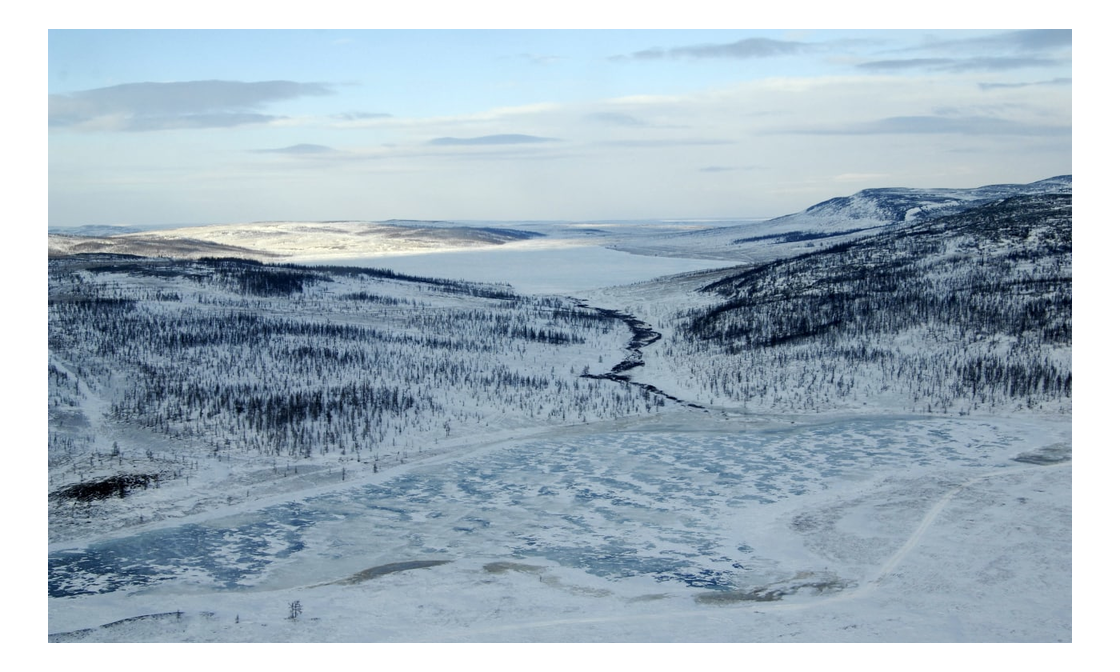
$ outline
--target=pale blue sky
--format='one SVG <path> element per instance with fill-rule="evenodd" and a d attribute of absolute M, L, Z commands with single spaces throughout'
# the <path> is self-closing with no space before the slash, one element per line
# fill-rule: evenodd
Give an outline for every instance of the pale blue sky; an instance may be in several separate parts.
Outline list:
<path fill-rule="evenodd" d="M 48 33 L 49 217 L 51 226 L 347 219 L 618 219 L 776 216 L 803 209 L 821 200 L 875 186 L 968 187 L 1001 182 L 1026 182 L 1072 172 L 1072 33 L 1068 31 L 861 31 L 643 30 L 503 31 L 54 31 Z"/>

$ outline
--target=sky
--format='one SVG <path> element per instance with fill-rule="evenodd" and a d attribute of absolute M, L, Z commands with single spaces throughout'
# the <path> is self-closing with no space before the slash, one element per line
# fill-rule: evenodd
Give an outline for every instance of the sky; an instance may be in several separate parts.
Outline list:
<path fill-rule="evenodd" d="M 701 219 L 780 216 L 868 187 L 972 187 L 998 183 L 1024 183 L 1072 172 L 1072 30 L 63 30 L 48 31 L 48 217 L 50 226 L 204 224 L 248 221 L 430 219 L 485 220 Z"/>

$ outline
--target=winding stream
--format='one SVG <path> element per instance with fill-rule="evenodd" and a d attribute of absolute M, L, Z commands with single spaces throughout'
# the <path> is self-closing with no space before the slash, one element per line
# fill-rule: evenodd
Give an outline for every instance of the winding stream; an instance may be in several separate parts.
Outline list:
<path fill-rule="evenodd" d="M 635 382 L 626 372 L 644 365 L 642 349 L 662 339 L 662 334 L 654 330 L 649 324 L 638 319 L 632 315 L 615 310 L 590 306 L 582 300 L 577 300 L 577 304 L 582 308 L 594 310 L 605 317 L 621 320 L 626 323 L 632 334 L 631 339 L 626 348 L 628 354 L 625 359 L 614 366 L 609 373 L 601 374 L 582 374 L 582 378 L 609 380 L 638 387 L 650 393 L 685 406 L 708 411 L 703 406 L 683 400 L 667 393 L 651 384 Z"/>

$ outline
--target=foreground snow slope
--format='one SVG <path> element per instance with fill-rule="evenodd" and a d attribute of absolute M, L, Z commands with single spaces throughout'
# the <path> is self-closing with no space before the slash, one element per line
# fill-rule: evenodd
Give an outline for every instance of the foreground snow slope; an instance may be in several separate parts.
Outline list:
<path fill-rule="evenodd" d="M 71 595 L 50 599 L 52 641 L 1071 641 L 1069 432 L 1065 423 L 1041 420 L 893 418 L 761 419 L 679 411 L 643 421 L 572 428 L 547 439 L 509 441 L 465 454 L 406 465 L 372 483 L 266 507 L 199 519 L 191 526 L 139 534 L 52 556 L 52 575 Z M 298 600 L 303 614 L 291 621 L 288 608 Z"/>

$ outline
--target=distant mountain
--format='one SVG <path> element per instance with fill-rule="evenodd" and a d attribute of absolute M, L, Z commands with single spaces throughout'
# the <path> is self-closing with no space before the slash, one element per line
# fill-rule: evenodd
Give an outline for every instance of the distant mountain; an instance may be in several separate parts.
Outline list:
<path fill-rule="evenodd" d="M 1072 194 L 1072 176 L 1060 176 L 1024 185 L 992 185 L 971 189 L 941 189 L 877 188 L 863 190 L 851 196 L 831 199 L 813 206 L 803 212 L 774 219 L 766 223 L 771 227 L 798 227 L 810 232 L 828 233 L 847 230 L 850 222 L 866 228 L 894 225 L 958 213 L 993 201 L 1021 195 L 1048 194 Z"/>
<path fill-rule="evenodd" d="M 850 196 L 834 198 L 812 206 L 801 212 L 760 222 L 667 235 L 660 238 L 616 247 L 629 252 L 666 255 L 685 254 L 710 258 L 762 262 L 810 251 L 821 246 L 870 235 L 886 228 L 964 212 L 992 202 L 1017 196 L 1072 194 L 1072 175 L 1054 177 L 1032 183 L 991 185 L 970 189 L 879 188 L 862 190 Z"/>
<path fill-rule="evenodd" d="M 495 227 L 470 227 L 444 222 L 394 221 L 385 223 L 344 221 L 318 222 L 261 222 L 202 226 L 104 236 L 48 236 L 49 256 L 56 257 L 79 253 L 109 253 L 196 259 L 205 256 L 231 256 L 262 261 L 322 259 L 443 250 L 499 245 L 543 235 L 535 232 Z"/>
<path fill-rule="evenodd" d="M 50 227 L 47 233 L 74 236 L 99 237 L 105 237 L 123 234 L 140 232 L 142 229 L 129 226 L 103 225 L 85 225 L 74 227 Z"/>
<path fill-rule="evenodd" d="M 265 261 L 277 261 L 278 257 L 272 254 L 240 247 L 187 238 L 137 238 L 121 236 L 88 236 L 48 234 L 48 258 L 52 259 L 81 254 L 106 254 L 185 259 L 197 259 L 203 257 L 231 257 Z"/>

